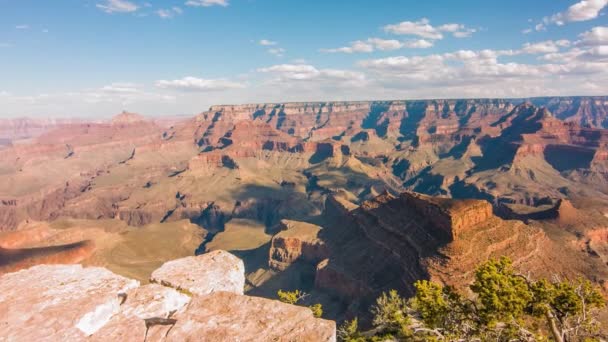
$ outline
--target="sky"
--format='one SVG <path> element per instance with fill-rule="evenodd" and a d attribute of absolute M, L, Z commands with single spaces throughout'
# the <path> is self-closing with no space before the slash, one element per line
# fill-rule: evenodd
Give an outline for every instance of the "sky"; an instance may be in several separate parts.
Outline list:
<path fill-rule="evenodd" d="M 125 110 L 148 115 L 192 115 L 205 111 L 211 105 L 267 102 L 512 97 L 594 95 L 608 95 L 608 0 L 521 0 L 499 1 L 477 0 L 305 0 L 0 0 L 0 117 L 69 117 L 106 118 Z"/>

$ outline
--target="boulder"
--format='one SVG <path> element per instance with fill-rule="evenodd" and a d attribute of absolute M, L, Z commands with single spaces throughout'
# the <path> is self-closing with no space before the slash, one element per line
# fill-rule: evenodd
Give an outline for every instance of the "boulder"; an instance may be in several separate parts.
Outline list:
<path fill-rule="evenodd" d="M 243 295 L 245 280 L 244 272 L 245 273 L 243 261 L 226 251 L 219 250 L 197 256 L 188 257 L 167 262 L 158 269 L 153 272 L 151 276 L 151 282 L 174 288 L 189 293 L 199 295 L 205 295 L 213 292 L 220 291 L 232 292 Z"/>
<path fill-rule="evenodd" d="M 315 318 L 309 308 L 291 305 L 272 300 L 256 297 L 242 296 L 227 292 L 215 292 L 209 295 L 193 298 L 186 312 L 175 316 L 177 322 L 170 332 L 168 341 L 185 341 L 194 336 L 200 337 L 204 336 L 204 340 L 213 341 L 312 341 L 335 341 L 336 331 L 335 322 Z"/>
<path fill-rule="evenodd" d="M 84 268 L 79 265 L 40 265 L 29 269 L 3 275 L 0 280 L 0 335 L 10 341 L 32 341 L 49 339 L 64 340 L 80 340 L 95 333 L 120 311 L 122 298 L 128 290 L 138 287 L 140 282 L 119 276 L 103 268 L 94 267 Z"/>
<path fill-rule="evenodd" d="M 197 257 L 181 259 L 166 264 L 159 269 L 160 279 L 170 279 L 172 285 L 183 291 L 157 284 L 140 286 L 137 281 L 118 276 L 103 268 L 94 267 L 84 268 L 79 265 L 43 265 L 3 275 L 0 279 L 0 340 L 19 341 L 53 340 L 88 341 L 188 341 L 192 340 L 215 341 L 336 341 L 336 322 L 315 318 L 309 308 L 285 304 L 278 301 L 242 295 L 244 279 L 243 262 L 225 251 L 216 251 Z M 210 286 L 204 287 L 204 281 L 210 281 Z M 198 280 L 190 285 L 191 278 Z"/>

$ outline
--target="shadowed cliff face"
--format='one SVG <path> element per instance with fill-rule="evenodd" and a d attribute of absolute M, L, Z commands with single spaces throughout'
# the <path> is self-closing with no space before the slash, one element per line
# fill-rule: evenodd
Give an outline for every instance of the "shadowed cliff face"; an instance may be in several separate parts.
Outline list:
<path fill-rule="evenodd" d="M 78 263 L 89 257 L 95 249 L 94 244 L 90 241 L 83 241 L 64 245 L 35 248 L 19 249 L 10 249 L 0 248 L 0 274 L 13 272 L 18 270 L 23 269 L 40 264 L 69 264 Z"/>
<path fill-rule="evenodd" d="M 566 200 L 540 214 L 524 218 L 528 223 L 517 220 L 505 220 L 493 215 L 491 203 L 483 200 L 456 200 L 407 192 L 397 196 L 383 194 L 354 208 L 346 208 L 344 200 L 329 196 L 325 207 L 323 227 L 295 221 L 283 221 L 277 228 L 282 231 L 274 236 L 268 255 L 270 268 L 286 272 L 293 272 L 292 267 L 307 265 L 315 269 L 314 286 L 309 289 L 315 297 L 329 307 L 341 307 L 335 318 L 358 316 L 365 321 L 367 309 L 382 292 L 395 288 L 406 296 L 414 294 L 413 282 L 420 279 L 428 279 L 454 286 L 465 293 L 474 276 L 473 271 L 477 265 L 489 259 L 504 256 L 510 257 L 519 270 L 533 277 L 549 277 L 557 274 L 569 278 L 584 274 L 592 280 L 607 279 L 608 269 L 604 263 L 606 248 L 606 229 L 592 229 L 588 235 L 568 234 L 564 229 L 573 229 L 582 218 L 582 213 Z M 589 227 L 608 222 L 594 214 L 589 223 Z M 587 246 L 588 251 L 581 250 L 581 246 Z M 543 222 L 529 221 L 542 218 Z M 325 298 L 328 293 L 332 300 Z"/>

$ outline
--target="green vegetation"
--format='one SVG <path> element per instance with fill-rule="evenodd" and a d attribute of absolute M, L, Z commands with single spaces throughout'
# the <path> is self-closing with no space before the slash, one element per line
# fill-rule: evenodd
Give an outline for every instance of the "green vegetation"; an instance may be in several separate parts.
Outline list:
<path fill-rule="evenodd" d="M 301 300 L 305 298 L 307 294 L 298 290 L 291 291 L 287 291 L 279 290 L 277 294 L 279 298 L 280 301 L 288 304 L 295 305 Z"/>
<path fill-rule="evenodd" d="M 554 341 L 599 341 L 599 324 L 593 314 L 606 304 L 600 292 L 587 280 L 566 281 L 541 279 L 534 281 L 516 273 L 509 258 L 488 261 L 477 268 L 474 281 L 470 288 L 474 295 L 469 299 L 457 293 L 453 288 L 424 280 L 415 283 L 416 295 L 407 302 L 394 290 L 381 294 L 372 310 L 374 328 L 366 332 L 359 332 L 357 319 L 345 322 L 338 330 L 338 336 L 342 341 L 353 342 L 376 341 Z"/>
<path fill-rule="evenodd" d="M 277 294 L 281 302 L 289 304 L 294 305 L 301 301 L 309 295 L 297 289 L 293 291 L 288 291 L 278 290 Z M 309 305 L 309 309 L 313 312 L 314 317 L 320 318 L 323 313 L 323 309 L 321 303 L 317 303 L 310 306 Z"/>
<path fill-rule="evenodd" d="M 322 305 L 319 303 L 318 303 L 310 306 L 309 307 L 313 313 L 313 316 L 317 318 L 321 318 L 323 311 Z"/>

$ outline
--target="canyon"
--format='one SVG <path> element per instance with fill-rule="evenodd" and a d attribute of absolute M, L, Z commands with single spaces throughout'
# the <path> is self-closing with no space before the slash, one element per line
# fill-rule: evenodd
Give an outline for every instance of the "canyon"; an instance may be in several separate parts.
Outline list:
<path fill-rule="evenodd" d="M 13 278 L 36 265 L 71 264 L 104 268 L 118 275 L 150 285 L 181 287 L 158 279 L 158 268 L 175 259 L 196 258 L 225 249 L 243 260 L 243 289 L 248 296 L 275 298 L 279 289 L 300 289 L 308 293 L 306 304 L 323 303 L 325 318 L 339 321 L 358 316 L 365 325 L 365 313 L 379 294 L 393 288 L 410 297 L 415 280 L 431 279 L 466 290 L 476 265 L 492 257 L 509 256 L 518 270 L 536 277 L 586 277 L 608 292 L 608 97 L 553 97 L 549 98 L 381 101 L 219 105 L 190 118 L 159 120 L 125 112 L 108 121 L 56 121 L 46 124 L 29 121 L 0 121 L 0 138 L 12 141 L 0 147 L 0 274 Z M 243 299 L 226 296 L 206 301 L 239 304 Z"/>

